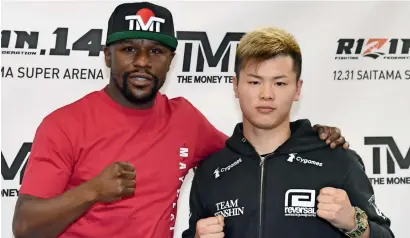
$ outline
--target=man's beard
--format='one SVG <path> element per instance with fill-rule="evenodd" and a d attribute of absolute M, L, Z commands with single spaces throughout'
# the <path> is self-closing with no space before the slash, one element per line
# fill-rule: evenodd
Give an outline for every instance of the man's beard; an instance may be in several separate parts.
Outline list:
<path fill-rule="evenodd" d="M 158 93 L 159 89 L 158 84 L 159 86 L 159 79 L 153 74 L 147 71 L 143 73 L 149 74 L 153 79 L 153 86 L 151 90 L 148 94 L 141 96 L 135 96 L 130 89 L 128 85 L 128 81 L 129 75 L 132 73 L 126 72 L 123 75 L 123 83 L 122 88 L 120 88 L 121 92 L 126 99 L 131 102 L 135 104 L 144 104 L 150 102 L 155 99 L 157 93 Z"/>

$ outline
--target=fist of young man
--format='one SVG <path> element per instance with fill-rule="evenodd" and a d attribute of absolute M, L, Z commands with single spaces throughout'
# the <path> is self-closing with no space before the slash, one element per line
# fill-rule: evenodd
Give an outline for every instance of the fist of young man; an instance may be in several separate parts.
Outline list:
<path fill-rule="evenodd" d="M 317 199 L 318 201 L 318 206 L 317 215 L 331 223 L 334 227 L 346 230 L 352 230 L 356 228 L 356 223 L 354 217 L 354 209 L 351 204 L 349 198 L 347 194 L 344 190 L 328 187 L 321 189 L 320 194 Z"/>
<path fill-rule="evenodd" d="M 224 223 L 224 217 L 222 216 L 217 216 L 215 217 L 211 217 L 204 219 L 202 219 L 197 222 L 195 238 L 220 238 L 224 237 L 224 231 L 223 233 Z"/>
<path fill-rule="evenodd" d="M 136 184 L 135 179 L 136 175 L 134 166 L 132 164 L 125 162 L 116 162 L 106 167 L 100 174 L 90 180 L 89 184 L 91 188 L 96 194 L 96 200 L 99 202 L 110 202 L 114 201 L 119 200 L 124 197 L 131 196 L 134 194 Z"/>

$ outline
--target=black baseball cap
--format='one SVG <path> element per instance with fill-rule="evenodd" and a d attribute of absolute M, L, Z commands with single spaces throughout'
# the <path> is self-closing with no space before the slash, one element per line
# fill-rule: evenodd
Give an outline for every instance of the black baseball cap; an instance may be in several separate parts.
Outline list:
<path fill-rule="evenodd" d="M 138 2 L 134 3 L 126 3 L 118 5 L 113 12 L 110 17 L 108 24 L 106 45 L 125 39 L 145 39 L 157 41 L 169 47 L 170 47 L 173 52 L 177 48 L 178 42 L 175 36 L 173 18 L 171 13 L 167 8 L 147 2 Z"/>

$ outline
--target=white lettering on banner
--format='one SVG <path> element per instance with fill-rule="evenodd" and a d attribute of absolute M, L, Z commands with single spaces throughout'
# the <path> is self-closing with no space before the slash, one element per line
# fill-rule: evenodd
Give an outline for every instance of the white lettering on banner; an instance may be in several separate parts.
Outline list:
<path fill-rule="evenodd" d="M 285 197 L 285 216 L 308 217 L 316 217 L 315 206 L 315 202 L 316 196 L 315 198 L 316 190 L 300 189 L 291 189 L 286 192 Z"/>
<path fill-rule="evenodd" d="M 359 70 L 343 69 L 333 70 L 333 79 L 339 81 L 347 81 L 351 80 L 364 81 L 377 81 L 381 80 L 385 81 L 392 80 L 394 81 L 399 80 L 410 80 L 410 69 L 404 70 L 380 70 L 376 69 L 372 70 Z"/>
<path fill-rule="evenodd" d="M 2 66 L 1 70 L 1 74 L 3 78 L 7 78 L 22 79 L 26 80 L 29 79 L 60 79 L 71 80 L 75 79 L 77 80 L 100 79 L 104 79 L 104 77 L 102 69 L 97 69 L 75 68 L 70 68 L 62 69 L 64 68 L 32 67 L 20 67 L 16 68 L 10 67 L 6 67 Z"/>
<path fill-rule="evenodd" d="M 221 83 L 221 81 L 223 77 L 224 76 L 195 76 L 194 79 L 194 83 Z"/>
<path fill-rule="evenodd" d="M 96 69 L 79 69 L 73 68 L 75 69 L 66 69 L 65 73 L 64 74 L 63 79 L 103 79 L 103 74 L 101 68 L 98 72 L 98 74 L 96 77 L 97 71 Z"/>
<path fill-rule="evenodd" d="M 237 200 L 229 200 L 216 203 L 215 205 L 217 209 L 217 212 L 213 214 L 216 216 L 220 215 L 225 217 L 239 216 L 244 214 L 244 207 L 240 207 L 239 204 L 239 199 L 235 199 Z"/>
<path fill-rule="evenodd" d="M 1 192 L 2 197 L 18 197 L 19 194 L 19 190 L 17 189 L 2 189 Z"/>
<path fill-rule="evenodd" d="M 153 16 L 150 17 L 148 21 L 145 24 L 143 20 L 140 15 L 129 15 L 131 16 L 126 16 L 125 19 L 129 21 L 129 30 L 134 30 L 141 31 L 139 30 L 145 31 L 149 31 L 160 32 L 160 27 L 162 23 L 165 23 L 165 19 L 160 18 Z"/>
<path fill-rule="evenodd" d="M 387 184 L 410 184 L 410 177 L 390 177 L 388 178 L 387 179 Z"/>
<path fill-rule="evenodd" d="M 1 68 L 1 77 L 4 78 L 8 78 L 8 77 L 12 78 L 14 77 L 13 72 L 11 67 L 6 67 L 6 69 L 3 65 Z"/>
<path fill-rule="evenodd" d="M 178 80 L 178 83 L 189 83 L 187 84 L 194 83 L 200 83 L 205 84 L 203 83 L 214 84 L 226 83 L 228 84 L 232 83 L 233 77 L 234 76 L 214 76 L 210 75 L 202 76 L 194 76 L 194 81 L 192 75 L 185 76 L 183 75 L 179 75 L 177 76 Z"/>

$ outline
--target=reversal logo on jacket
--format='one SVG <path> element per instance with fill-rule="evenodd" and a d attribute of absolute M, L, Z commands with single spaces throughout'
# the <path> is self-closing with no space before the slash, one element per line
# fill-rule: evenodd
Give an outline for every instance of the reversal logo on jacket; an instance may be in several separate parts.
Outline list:
<path fill-rule="evenodd" d="M 315 207 L 316 197 L 316 191 L 307 189 L 289 189 L 285 194 L 285 216 L 304 217 L 315 217 L 316 215 Z"/>

